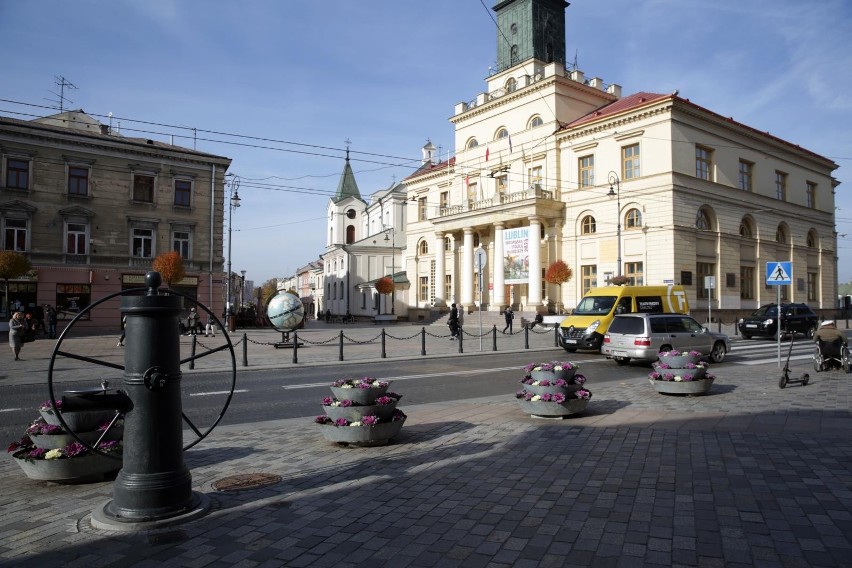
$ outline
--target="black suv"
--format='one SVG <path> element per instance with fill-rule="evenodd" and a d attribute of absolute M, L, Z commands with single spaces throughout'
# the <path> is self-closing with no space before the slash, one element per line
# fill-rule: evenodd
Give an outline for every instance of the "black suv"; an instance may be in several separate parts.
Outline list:
<path fill-rule="evenodd" d="M 797 303 L 781 304 L 781 328 L 783 335 L 802 334 L 809 338 L 813 337 L 818 325 L 818 317 L 807 304 Z M 749 339 L 753 336 L 776 337 L 778 332 L 779 313 L 777 304 L 772 303 L 762 306 L 746 317 L 739 320 L 738 327 L 740 333 L 744 339 Z"/>

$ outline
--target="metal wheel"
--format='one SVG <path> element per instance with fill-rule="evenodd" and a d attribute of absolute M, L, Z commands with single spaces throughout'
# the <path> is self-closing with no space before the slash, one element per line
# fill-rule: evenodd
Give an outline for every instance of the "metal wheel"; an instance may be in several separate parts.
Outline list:
<path fill-rule="evenodd" d="M 118 456 L 100 451 L 83 440 L 68 426 L 56 404 L 56 396 L 54 386 L 54 370 L 57 357 L 64 357 L 90 363 L 112 369 L 123 371 L 125 366 L 100 359 L 61 350 L 63 342 L 80 319 L 97 306 L 117 296 L 132 295 L 147 292 L 148 288 L 141 287 L 113 293 L 89 305 L 73 318 L 60 335 L 54 348 L 49 364 L 47 380 L 50 405 L 62 427 L 89 450 L 101 455 L 120 460 Z M 222 419 L 231 402 L 236 387 L 236 358 L 232 342 L 220 320 L 204 305 L 184 293 L 166 287 L 162 291 L 182 297 L 208 314 L 222 330 L 227 344 L 181 360 L 181 365 L 197 360 L 227 349 L 231 359 L 231 373 L 230 388 L 223 406 L 214 422 L 207 428 L 198 428 L 183 410 L 182 415 L 185 425 L 195 433 L 196 438 L 184 446 L 184 451 L 190 449 L 209 435 Z M 124 415 L 120 412 L 116 412 L 107 431 Z M 102 381 L 103 390 L 106 391 L 106 381 Z M 94 391 L 86 391 L 90 394 Z"/>
<path fill-rule="evenodd" d="M 841 348 L 841 364 L 843 369 L 846 374 L 852 372 L 852 355 L 850 355 L 849 348 L 844 344 Z"/>
<path fill-rule="evenodd" d="M 820 349 L 817 347 L 814 352 L 813 359 L 814 368 L 817 373 L 823 371 L 824 365 L 824 360 Z"/>
<path fill-rule="evenodd" d="M 715 342 L 712 350 L 708 358 L 715 364 L 721 363 L 724 361 L 726 354 L 726 348 L 724 342 L 720 341 Z"/>
<path fill-rule="evenodd" d="M 788 381 L 788 377 L 786 371 L 781 377 L 779 381 L 779 388 L 784 389 L 786 386 Z"/>
<path fill-rule="evenodd" d="M 808 384 L 810 378 L 808 374 L 806 373 L 804 373 L 801 378 L 802 385 L 805 386 Z"/>

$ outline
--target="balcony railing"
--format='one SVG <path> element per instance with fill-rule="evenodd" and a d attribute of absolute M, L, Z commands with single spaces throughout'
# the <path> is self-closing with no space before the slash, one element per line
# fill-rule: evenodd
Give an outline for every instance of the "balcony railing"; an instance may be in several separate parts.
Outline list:
<path fill-rule="evenodd" d="M 498 195 L 490 198 L 474 201 L 470 201 L 465 204 L 440 207 L 438 211 L 438 217 L 446 217 L 461 214 L 467 212 L 486 209 L 502 205 L 511 204 L 532 199 L 539 199 L 554 200 L 554 191 L 545 190 L 535 187 L 531 187 L 523 191 L 508 193 L 501 193 Z"/>

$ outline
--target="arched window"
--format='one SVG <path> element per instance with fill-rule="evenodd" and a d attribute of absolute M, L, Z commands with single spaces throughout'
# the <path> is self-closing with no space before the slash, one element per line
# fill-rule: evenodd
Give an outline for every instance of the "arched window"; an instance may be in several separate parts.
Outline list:
<path fill-rule="evenodd" d="M 787 234 L 785 226 L 783 225 L 779 225 L 776 231 L 776 243 L 787 244 Z"/>
<path fill-rule="evenodd" d="M 509 78 L 506 83 L 505 85 L 505 89 L 507 93 L 511 93 L 517 90 L 517 82 L 515 78 Z"/>
<path fill-rule="evenodd" d="M 509 134 L 507 129 L 503 127 L 502 127 L 496 132 L 495 139 L 495 140 L 499 140 L 508 137 Z"/>
<path fill-rule="evenodd" d="M 451 250 L 452 242 L 451 238 L 448 236 L 444 238 L 444 247 L 445 251 L 449 251 Z"/>
<path fill-rule="evenodd" d="M 423 239 L 420 243 L 419 248 L 419 254 L 422 255 L 428 254 L 428 243 L 424 240 Z"/>
<path fill-rule="evenodd" d="M 348 225 L 346 228 L 346 244 L 352 244 L 355 240 L 355 229 L 354 225 Z"/>
<path fill-rule="evenodd" d="M 510 56 L 511 64 L 513 65 L 517 63 L 518 62 L 518 58 L 519 50 L 518 45 L 512 45 L 510 49 Z"/>
<path fill-rule="evenodd" d="M 642 217 L 641 213 L 638 209 L 634 208 L 628 211 L 625 216 L 625 228 L 629 229 L 642 228 Z"/>
<path fill-rule="evenodd" d="M 474 138 L 472 138 L 467 141 L 466 146 L 465 144 L 466 149 L 472 149 L 478 146 L 478 141 Z"/>
<path fill-rule="evenodd" d="M 592 216 L 588 215 L 583 218 L 581 224 L 581 233 L 585 235 L 592 234 L 596 233 L 596 219 Z"/>
<path fill-rule="evenodd" d="M 543 121 L 541 117 L 537 115 L 531 118 L 528 125 L 528 128 L 535 128 L 543 125 Z"/>
<path fill-rule="evenodd" d="M 815 231 L 813 230 L 808 232 L 806 239 L 806 246 L 809 248 L 817 248 L 818 244 L 818 237 Z"/>
<path fill-rule="evenodd" d="M 739 233 L 741 237 L 750 239 L 754 238 L 754 234 L 752 226 L 749 220 L 744 218 L 741 222 L 739 229 Z"/>
<path fill-rule="evenodd" d="M 696 215 L 695 224 L 696 228 L 700 230 L 711 230 L 712 224 L 709 216 L 706 210 L 702 209 L 699 209 Z"/>

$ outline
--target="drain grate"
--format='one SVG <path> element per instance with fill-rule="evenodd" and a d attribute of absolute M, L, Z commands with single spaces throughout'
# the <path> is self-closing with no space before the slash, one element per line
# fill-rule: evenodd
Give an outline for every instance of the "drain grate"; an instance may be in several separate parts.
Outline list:
<path fill-rule="evenodd" d="M 283 479 L 279 475 L 264 473 L 249 473 L 230 476 L 215 481 L 211 486 L 218 491 L 236 491 L 241 490 L 256 489 L 273 485 L 278 483 Z"/>

